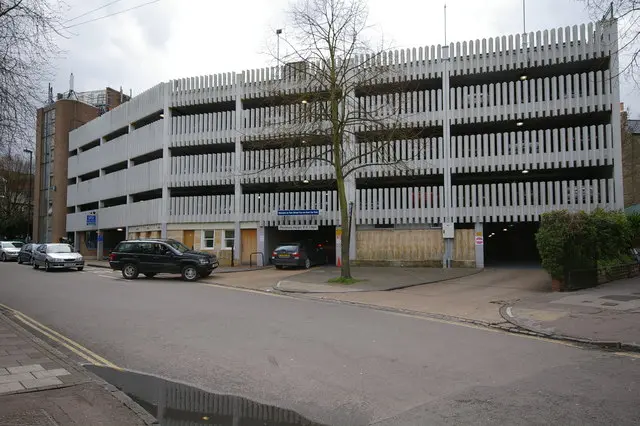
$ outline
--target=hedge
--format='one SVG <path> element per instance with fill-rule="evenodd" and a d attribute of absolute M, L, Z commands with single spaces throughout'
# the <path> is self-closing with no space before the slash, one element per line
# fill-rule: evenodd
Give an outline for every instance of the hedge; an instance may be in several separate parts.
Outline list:
<path fill-rule="evenodd" d="M 540 228 L 536 235 L 536 241 L 543 268 L 555 279 L 564 281 L 567 270 L 592 269 L 604 264 L 608 265 L 630 261 L 628 253 L 636 236 L 640 236 L 640 216 L 632 218 L 619 211 L 607 211 L 598 209 L 590 213 L 580 212 L 574 213 L 563 210 L 542 214 Z"/>

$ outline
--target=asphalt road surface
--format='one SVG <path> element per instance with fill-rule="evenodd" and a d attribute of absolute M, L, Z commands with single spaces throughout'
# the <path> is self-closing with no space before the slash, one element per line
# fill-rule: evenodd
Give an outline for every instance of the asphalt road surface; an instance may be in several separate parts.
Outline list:
<path fill-rule="evenodd" d="M 312 419 L 332 425 L 635 425 L 640 424 L 640 358 L 587 349 L 526 337 L 353 306 L 235 290 L 172 279 L 142 279 L 127 282 L 108 270 L 46 273 L 13 263 L 0 264 L 0 302 L 24 313 L 76 341 L 119 366 L 183 381 L 217 393 L 230 393 L 295 410 Z"/>

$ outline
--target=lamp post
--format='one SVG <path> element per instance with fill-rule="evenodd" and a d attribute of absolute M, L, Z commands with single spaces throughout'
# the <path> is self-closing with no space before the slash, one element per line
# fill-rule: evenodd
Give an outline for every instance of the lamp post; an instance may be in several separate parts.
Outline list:
<path fill-rule="evenodd" d="M 32 234 L 31 236 L 32 230 L 32 225 L 33 215 L 32 211 L 33 207 L 33 171 L 32 166 L 33 154 L 33 150 L 29 149 L 23 149 L 24 153 L 29 153 L 29 207 L 28 230 L 28 238 L 33 239 Z"/>
<path fill-rule="evenodd" d="M 280 37 L 283 31 L 282 29 L 276 29 L 277 43 L 277 50 L 276 54 L 277 58 L 277 62 L 278 78 L 281 77 L 280 72 Z"/>

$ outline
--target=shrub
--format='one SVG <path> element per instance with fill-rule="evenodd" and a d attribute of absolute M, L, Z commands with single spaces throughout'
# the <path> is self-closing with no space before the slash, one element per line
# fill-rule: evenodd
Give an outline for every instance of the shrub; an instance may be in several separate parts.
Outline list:
<path fill-rule="evenodd" d="M 542 214 L 540 228 L 535 237 L 543 268 L 555 279 L 563 281 L 568 270 L 593 269 L 602 264 L 607 268 L 624 262 L 628 257 L 628 250 L 631 246 L 634 234 L 634 223 L 622 212 L 598 209 L 589 214 L 584 212 L 572 213 L 564 210 Z M 640 231 L 640 216 L 636 223 Z"/>

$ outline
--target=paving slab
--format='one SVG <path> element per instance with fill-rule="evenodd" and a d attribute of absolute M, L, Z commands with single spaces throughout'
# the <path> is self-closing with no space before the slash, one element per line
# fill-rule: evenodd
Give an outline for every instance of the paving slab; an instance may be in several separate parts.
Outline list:
<path fill-rule="evenodd" d="M 606 283 L 597 287 L 569 293 L 550 293 L 522 299 L 507 306 L 501 311 L 504 318 L 510 322 L 525 329 L 550 336 L 604 343 L 612 343 L 640 349 L 640 296 L 640 277 Z"/>
<path fill-rule="evenodd" d="M 297 293 L 345 293 L 395 290 L 437 282 L 450 280 L 476 274 L 482 271 L 481 269 L 469 268 L 451 268 L 447 269 L 439 268 L 403 267 L 351 267 L 352 277 L 358 281 L 353 284 L 331 284 L 329 280 L 340 276 L 340 268 L 328 266 L 314 268 L 299 274 L 294 277 L 279 281 L 274 287 L 278 291 Z"/>
<path fill-rule="evenodd" d="M 151 425 L 155 420 L 140 407 L 119 391 L 86 371 L 83 367 L 76 363 L 9 319 L 14 314 L 7 310 L 0 310 L 0 333 L 6 336 L 14 351 L 21 350 L 21 354 L 0 357 L 0 425 L 98 425 Z M 0 340 L 0 349 L 4 347 Z"/>

